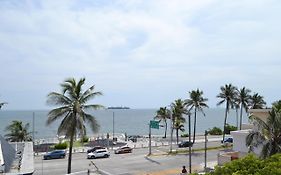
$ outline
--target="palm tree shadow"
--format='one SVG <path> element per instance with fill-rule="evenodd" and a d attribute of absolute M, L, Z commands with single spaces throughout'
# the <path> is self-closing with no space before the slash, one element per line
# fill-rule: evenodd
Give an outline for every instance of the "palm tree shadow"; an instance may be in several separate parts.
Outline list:
<path fill-rule="evenodd" d="M 161 163 L 152 159 L 151 159 L 146 156 L 145 159 L 153 163 L 160 165 Z"/>

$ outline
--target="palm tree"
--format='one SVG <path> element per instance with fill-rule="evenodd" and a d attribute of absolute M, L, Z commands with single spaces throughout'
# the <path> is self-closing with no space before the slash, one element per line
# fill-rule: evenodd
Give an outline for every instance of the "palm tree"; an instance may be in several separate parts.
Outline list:
<path fill-rule="evenodd" d="M 81 78 L 77 83 L 74 78 L 70 78 L 66 80 L 61 84 L 62 89 L 62 93 L 54 92 L 49 93 L 47 103 L 54 105 L 59 107 L 52 110 L 48 113 L 47 126 L 57 120 L 62 119 L 57 131 L 58 135 L 66 135 L 70 140 L 69 150 L 68 165 L 67 174 L 71 173 L 72 148 L 73 146 L 74 137 L 79 134 L 82 138 L 86 133 L 86 128 L 85 123 L 87 122 L 91 128 L 94 133 L 100 128 L 94 116 L 93 116 L 85 111 L 89 112 L 89 110 L 94 110 L 99 109 L 104 107 L 97 104 L 87 104 L 87 102 L 97 96 L 102 95 L 102 92 L 94 92 L 94 85 L 89 88 L 86 91 L 82 92 L 82 87 L 85 82 L 85 78 Z"/>
<path fill-rule="evenodd" d="M 29 132 L 29 123 L 23 125 L 22 121 L 14 120 L 12 123 L 5 128 L 5 131 L 8 131 L 9 133 L 5 135 L 6 139 L 9 141 L 14 142 L 31 141 L 32 141 L 31 132 Z"/>
<path fill-rule="evenodd" d="M 250 92 L 251 94 L 251 90 L 248 89 L 244 87 L 242 89 L 238 90 L 237 91 L 237 101 L 240 106 L 240 123 L 239 127 L 241 131 L 242 125 L 242 117 L 243 107 L 246 112 L 247 112 L 251 97 Z"/>
<path fill-rule="evenodd" d="M 277 113 L 281 112 L 281 100 L 279 100 L 274 102 L 273 102 L 272 106 L 273 106 L 274 109 L 275 107 L 276 112 L 279 112 Z"/>
<path fill-rule="evenodd" d="M 263 99 L 263 96 L 259 95 L 258 93 L 254 93 L 252 97 L 251 95 L 250 105 L 249 105 L 251 109 L 261 109 L 265 107 L 266 103 Z"/>
<path fill-rule="evenodd" d="M 175 102 L 171 104 L 172 110 L 172 119 L 173 129 L 177 130 L 176 131 L 177 142 L 178 144 L 178 132 L 179 130 L 184 131 L 184 125 L 183 125 L 185 122 L 185 118 L 183 116 L 184 114 L 188 114 L 188 111 L 186 110 L 184 101 L 180 99 L 176 100 L 175 101 Z"/>
<path fill-rule="evenodd" d="M 237 92 L 236 90 L 237 88 L 231 84 L 226 84 L 225 86 L 221 86 L 221 91 L 217 96 L 217 98 L 219 98 L 222 100 L 218 102 L 217 105 L 220 105 L 226 102 L 225 116 L 224 123 L 223 140 L 225 139 L 226 124 L 227 120 L 227 114 L 229 113 L 229 109 L 234 107 L 235 105 L 235 100 L 237 97 Z"/>
<path fill-rule="evenodd" d="M 251 116 L 251 119 L 255 120 L 257 128 L 257 129 L 251 131 L 247 137 L 246 138 L 246 145 L 250 147 L 250 151 L 252 151 L 254 147 L 258 147 L 258 146 L 262 145 L 262 150 L 260 155 L 263 159 L 277 153 L 281 153 L 281 144 L 280 146 L 281 140 L 281 113 L 276 110 L 276 108 L 271 108 L 273 109 L 269 112 L 269 116 L 266 121 L 254 116 Z"/>
<path fill-rule="evenodd" d="M 160 123 L 162 120 L 165 124 L 165 131 L 163 139 L 164 138 L 166 138 L 167 128 L 167 119 L 170 119 L 170 113 L 169 109 L 166 108 L 168 107 L 160 107 L 160 109 L 155 113 L 157 113 L 155 117 L 153 118 L 155 119 L 159 119 Z"/>
<path fill-rule="evenodd" d="M 209 100 L 207 98 L 203 98 L 203 91 L 201 91 L 198 89 L 196 90 L 194 90 L 190 92 L 189 93 L 190 98 L 186 100 L 186 104 L 188 108 L 189 106 L 189 111 L 191 111 L 194 107 L 194 126 L 193 139 L 193 143 L 195 142 L 196 130 L 196 125 L 197 111 L 202 112 L 205 117 L 205 114 L 203 110 L 204 107 L 208 108 L 208 106 L 205 102 Z"/>
<path fill-rule="evenodd" d="M 0 109 L 6 104 L 8 103 L 5 102 L 0 102 Z"/>

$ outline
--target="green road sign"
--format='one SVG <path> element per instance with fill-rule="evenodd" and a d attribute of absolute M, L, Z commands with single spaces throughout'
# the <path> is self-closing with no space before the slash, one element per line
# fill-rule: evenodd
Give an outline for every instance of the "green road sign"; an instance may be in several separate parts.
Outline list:
<path fill-rule="evenodd" d="M 150 127 L 155 129 L 159 129 L 159 121 L 157 121 L 151 120 L 150 123 Z"/>

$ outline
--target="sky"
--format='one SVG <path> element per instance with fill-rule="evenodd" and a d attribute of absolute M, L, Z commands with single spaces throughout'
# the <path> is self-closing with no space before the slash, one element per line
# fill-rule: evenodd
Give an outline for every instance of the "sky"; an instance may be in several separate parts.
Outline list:
<path fill-rule="evenodd" d="M 73 77 L 77 79 L 85 77 L 86 81 L 84 90 L 94 84 L 97 91 L 101 91 L 104 95 L 93 99 L 90 103 L 108 106 L 128 106 L 132 108 L 157 108 L 168 105 L 175 100 L 188 98 L 189 92 L 198 88 L 204 92 L 204 97 L 209 99 L 207 104 L 214 108 L 219 100 L 215 97 L 220 91 L 220 87 L 226 84 L 231 83 L 239 88 L 246 87 L 262 95 L 269 106 L 275 100 L 281 99 L 280 89 L 281 85 L 280 77 L 281 73 L 281 22 L 281 0 L 237 0 L 233 1 L 217 0 L 92 0 L 51 0 L 47 1 L 33 0 L 0 0 L 0 101 L 9 103 L 2 109 L 7 110 L 23 110 L 48 109 L 53 107 L 46 104 L 47 94 L 53 91 L 57 92 L 61 91 L 60 85 L 66 78 Z"/>

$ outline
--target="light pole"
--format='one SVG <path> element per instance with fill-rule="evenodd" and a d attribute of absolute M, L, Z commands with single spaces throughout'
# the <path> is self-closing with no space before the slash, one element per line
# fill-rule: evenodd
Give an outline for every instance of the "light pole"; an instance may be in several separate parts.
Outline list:
<path fill-rule="evenodd" d="M 34 124 L 35 120 L 35 112 L 33 112 L 33 119 L 32 126 L 33 124 L 32 138 L 33 144 L 33 148 L 34 150 L 35 137 L 34 138 L 35 127 L 34 129 L 35 123 Z"/>
<path fill-rule="evenodd" d="M 112 138 L 113 136 L 112 141 L 112 151 L 113 149 L 114 138 L 115 136 L 114 137 L 115 131 L 115 113 L 113 111 L 113 133 Z"/>
<path fill-rule="evenodd" d="M 192 167 L 191 164 L 192 166 L 191 159 L 191 118 L 190 114 L 188 114 L 188 118 L 189 130 L 189 173 L 190 175 L 192 171 Z"/>
<path fill-rule="evenodd" d="M 149 154 L 147 155 L 151 155 L 151 124 L 149 122 Z"/>
<path fill-rule="evenodd" d="M 206 173 L 207 167 L 207 135 L 208 133 L 206 129 L 205 132 L 205 154 L 204 159 L 205 157 L 204 161 L 205 165 L 204 163 L 204 170 Z"/>

